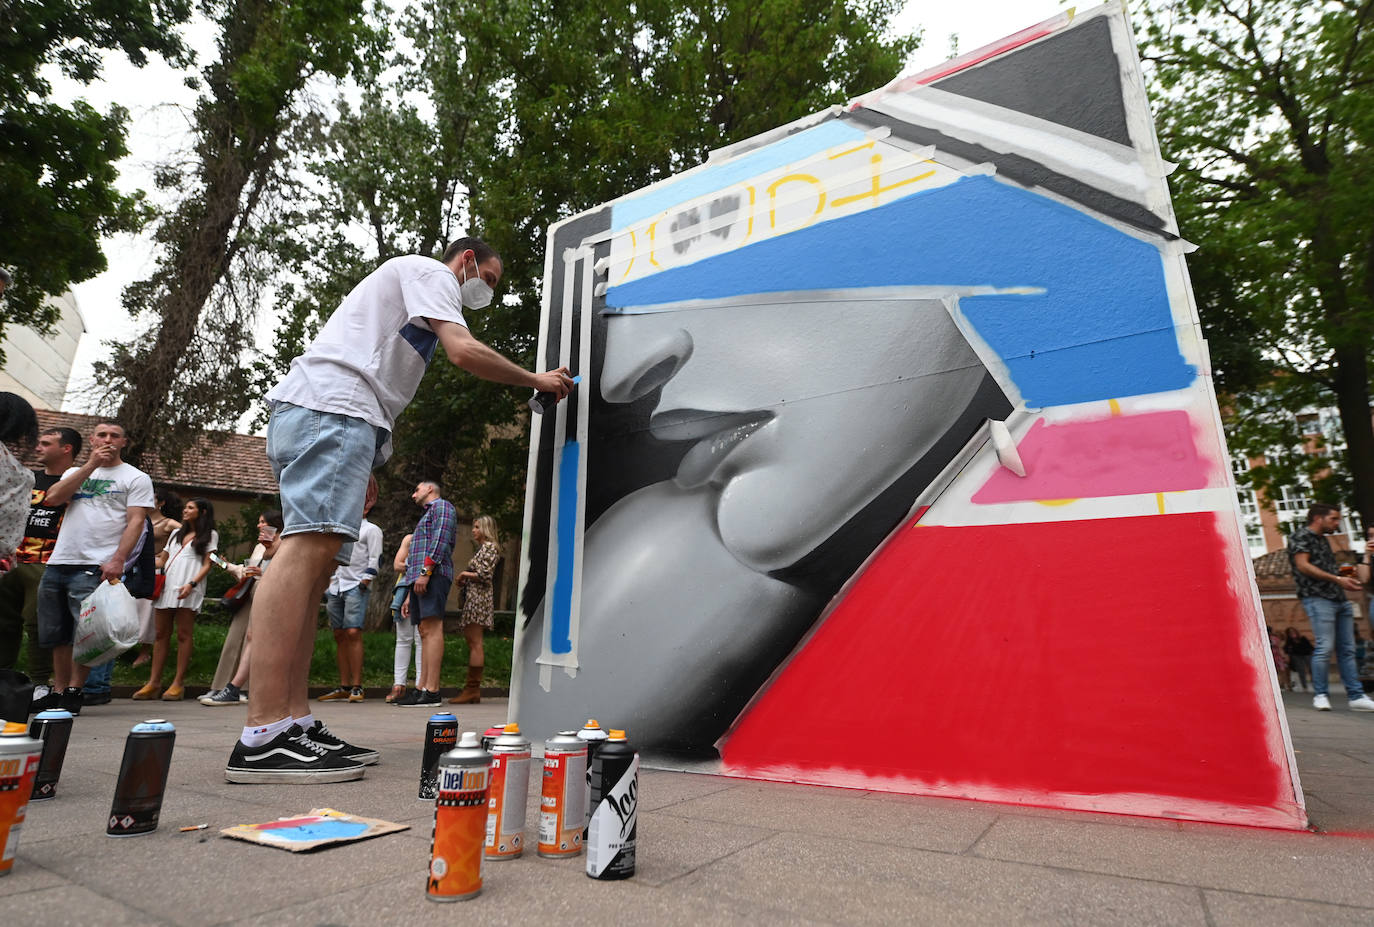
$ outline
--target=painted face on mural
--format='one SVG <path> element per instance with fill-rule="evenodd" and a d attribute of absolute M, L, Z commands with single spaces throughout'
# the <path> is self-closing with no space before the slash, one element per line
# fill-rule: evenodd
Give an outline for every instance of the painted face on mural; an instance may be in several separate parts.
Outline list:
<path fill-rule="evenodd" d="M 812 551 L 923 455 L 968 405 L 987 373 L 939 300 L 872 296 L 858 290 L 787 296 L 745 296 L 676 311 L 609 315 L 601 391 L 611 402 L 629 402 L 663 386 L 650 425 L 657 439 L 695 442 L 681 462 L 674 481 L 682 488 L 709 486 L 718 492 L 717 527 L 725 546 L 744 564 L 762 573 L 792 566 Z"/>

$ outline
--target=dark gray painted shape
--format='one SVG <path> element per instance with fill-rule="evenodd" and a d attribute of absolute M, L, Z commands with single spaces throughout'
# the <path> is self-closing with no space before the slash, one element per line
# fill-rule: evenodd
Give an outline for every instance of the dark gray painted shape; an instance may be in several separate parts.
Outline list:
<path fill-rule="evenodd" d="M 979 145 L 964 142 L 935 130 L 915 125 L 873 110 L 857 109 L 840 117 L 867 127 L 889 127 L 894 136 L 917 145 L 934 145 L 936 149 L 974 163 L 989 163 L 995 166 L 999 175 L 1029 187 L 1038 187 L 1053 192 L 1134 227 L 1156 234 L 1168 240 L 1175 240 L 1177 236 L 1165 230 L 1163 219 L 1139 204 L 1114 195 L 1070 176 L 1062 174 L 1026 157 L 996 152 Z"/>
<path fill-rule="evenodd" d="M 1122 94 L 1118 61 L 1112 45 L 1108 18 L 1100 17 L 1036 43 L 931 83 L 940 89 L 1041 118 L 1121 144 L 1132 146 Z"/>

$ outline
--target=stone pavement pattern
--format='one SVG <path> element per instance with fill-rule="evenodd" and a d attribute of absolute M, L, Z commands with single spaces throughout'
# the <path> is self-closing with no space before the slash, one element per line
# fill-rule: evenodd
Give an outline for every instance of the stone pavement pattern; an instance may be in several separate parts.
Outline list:
<path fill-rule="evenodd" d="M 56 801 L 31 804 L 13 874 L 0 880 L 0 923 L 18 925 L 374 925 L 482 918 L 482 922 L 726 924 L 1005 924 L 1370 925 L 1374 914 L 1374 718 L 1347 713 L 1340 698 L 1333 713 L 1314 713 L 1308 696 L 1285 696 L 1310 815 L 1320 834 L 1293 833 L 760 782 L 655 770 L 641 772 L 638 873 L 631 881 L 600 884 L 583 875 L 583 858 L 554 861 L 534 856 L 486 865 L 484 893 L 472 901 L 438 906 L 424 898 L 433 805 L 415 799 L 425 710 L 394 708 L 379 701 L 319 706 L 326 723 L 353 741 L 382 749 L 383 760 L 361 782 L 310 786 L 241 786 L 223 781 L 223 765 L 244 717 L 239 709 L 207 709 L 194 702 L 145 704 L 123 700 L 86 710 L 76 723 Z M 115 840 L 103 835 L 125 736 L 130 725 L 149 716 L 169 717 L 179 729 L 160 829 L 150 836 Z M 324 806 L 411 825 L 401 833 L 307 855 L 220 838 L 218 828 L 295 814 Z M 480 730 L 505 719 L 506 701 L 457 707 L 462 730 Z M 527 835 L 537 835 L 538 777 L 533 776 Z M 177 827 L 202 823 L 210 829 L 182 834 Z"/>

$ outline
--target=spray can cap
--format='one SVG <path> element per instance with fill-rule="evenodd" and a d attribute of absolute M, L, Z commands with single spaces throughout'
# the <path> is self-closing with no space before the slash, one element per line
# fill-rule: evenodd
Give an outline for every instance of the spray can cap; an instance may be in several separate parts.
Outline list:
<path fill-rule="evenodd" d="M 595 719 L 589 719 L 584 726 L 584 729 L 600 729 L 599 722 Z"/>
<path fill-rule="evenodd" d="M 28 726 L 20 722 L 14 722 L 6 721 L 4 724 L 2 734 L 8 736 L 27 736 Z"/>
<path fill-rule="evenodd" d="M 462 732 L 458 746 L 468 748 L 480 746 L 479 735 L 474 731 Z"/>
<path fill-rule="evenodd" d="M 625 730 L 613 729 L 609 731 L 608 739 L 611 740 L 622 741 L 626 740 L 626 734 Z"/>
<path fill-rule="evenodd" d="M 509 734 L 516 734 L 520 733 L 520 729 L 518 723 L 512 723 L 507 723 L 503 728 L 503 732 Z"/>

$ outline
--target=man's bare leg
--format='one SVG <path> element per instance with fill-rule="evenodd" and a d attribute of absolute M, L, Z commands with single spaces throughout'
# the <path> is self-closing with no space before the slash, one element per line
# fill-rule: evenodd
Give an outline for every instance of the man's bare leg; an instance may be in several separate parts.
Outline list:
<path fill-rule="evenodd" d="M 343 631 L 343 637 L 339 645 L 340 652 L 346 655 L 347 666 L 346 673 L 343 677 L 343 686 L 350 688 L 357 688 L 361 686 L 361 674 L 363 655 L 363 647 L 361 635 L 361 629 L 350 628 Z"/>
<path fill-rule="evenodd" d="M 331 568 L 344 539 L 340 534 L 298 533 L 283 537 L 273 557 L 272 569 L 264 573 L 254 594 L 254 611 L 250 620 L 255 642 L 251 652 L 251 680 L 247 720 L 249 726 L 269 724 L 290 717 L 304 716 L 308 711 L 305 683 L 308 677 L 319 598 L 323 589 L 319 581 L 305 582 L 303 577 L 317 578 Z M 301 709 L 299 715 L 293 714 L 293 706 Z M 299 652 L 306 649 L 303 663 Z M 312 642 L 303 648 L 302 640 Z"/>
<path fill-rule="evenodd" d="M 443 617 L 435 617 L 422 620 L 418 626 L 423 643 L 422 654 L 422 680 L 417 680 L 417 688 L 437 692 L 440 688 L 440 677 L 444 648 Z"/>
<path fill-rule="evenodd" d="M 289 700 L 291 717 L 302 718 L 312 713 L 308 692 L 310 670 L 317 633 L 319 606 L 334 569 L 337 564 L 331 559 L 316 578 L 308 618 L 300 627 L 300 635 L 296 645 L 295 660 L 290 671 L 295 684 Z"/>
<path fill-rule="evenodd" d="M 76 663 L 73 659 L 73 648 L 71 644 L 55 646 L 52 650 L 54 687 L 59 692 L 72 687 L 79 688 L 83 686 L 89 673 L 89 667 Z"/>

